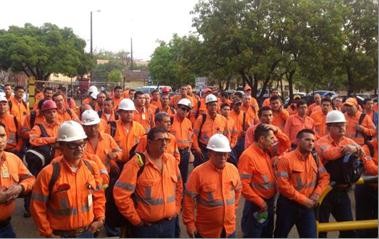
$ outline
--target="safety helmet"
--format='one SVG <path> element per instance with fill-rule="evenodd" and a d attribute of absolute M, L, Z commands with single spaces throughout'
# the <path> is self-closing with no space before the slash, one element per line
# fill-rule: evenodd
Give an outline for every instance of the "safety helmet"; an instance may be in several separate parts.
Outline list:
<path fill-rule="evenodd" d="M 97 93 L 98 90 L 96 86 L 93 85 L 89 87 L 87 93 L 90 94 L 91 94 L 91 93 L 96 91 Z"/>
<path fill-rule="evenodd" d="M 228 138 L 222 134 L 213 134 L 215 135 L 211 136 L 209 140 L 207 145 L 207 149 L 217 152 L 231 152 L 230 144 Z"/>
<path fill-rule="evenodd" d="M 90 97 L 96 100 L 97 99 L 97 95 L 100 93 L 96 90 L 98 89 L 95 90 L 90 93 Z"/>
<path fill-rule="evenodd" d="M 44 101 L 41 107 L 41 110 L 42 112 L 48 110 L 53 109 L 57 109 L 57 107 L 56 103 L 52 100 L 47 100 L 45 101 Z"/>
<path fill-rule="evenodd" d="M 90 110 L 86 110 L 82 113 L 81 117 L 82 123 L 82 125 L 90 126 L 91 125 L 95 125 L 100 123 L 100 119 L 98 113 L 95 111 L 91 109 Z"/>
<path fill-rule="evenodd" d="M 1 94 L 0 95 L 0 102 L 8 102 L 8 101 L 5 95 Z"/>
<path fill-rule="evenodd" d="M 78 122 L 71 120 L 69 121 L 64 121 L 58 130 L 57 142 L 70 142 L 84 139 L 88 138 L 82 126 Z"/>
<path fill-rule="evenodd" d="M 212 93 L 212 89 L 208 88 L 205 88 L 201 91 L 205 94 L 208 93 Z"/>
<path fill-rule="evenodd" d="M 136 109 L 134 103 L 131 99 L 125 98 L 127 99 L 124 99 L 119 103 L 118 110 L 133 111 L 137 110 Z"/>
<path fill-rule="evenodd" d="M 166 94 L 170 92 L 170 88 L 168 87 L 163 87 L 161 90 L 162 94 Z"/>
<path fill-rule="evenodd" d="M 192 104 L 190 100 L 186 98 L 182 98 L 184 99 L 180 99 L 178 103 L 176 104 L 180 105 L 188 107 L 188 108 L 192 108 Z"/>
<path fill-rule="evenodd" d="M 337 110 L 333 110 L 329 112 L 328 113 L 326 117 L 326 123 L 345 123 L 346 121 L 344 114 L 341 111 Z"/>
<path fill-rule="evenodd" d="M 217 102 L 218 101 L 216 96 L 212 94 L 209 94 L 205 99 L 205 103 L 208 104 L 208 103 Z"/>

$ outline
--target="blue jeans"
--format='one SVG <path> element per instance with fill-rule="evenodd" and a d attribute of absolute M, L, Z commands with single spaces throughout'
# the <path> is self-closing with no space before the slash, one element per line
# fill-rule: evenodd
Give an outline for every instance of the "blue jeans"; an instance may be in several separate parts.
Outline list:
<path fill-rule="evenodd" d="M 77 235 L 73 236 L 72 234 L 68 233 L 67 234 L 61 231 L 60 233 L 56 233 L 56 231 L 54 234 L 58 235 L 63 238 L 74 238 L 72 237 L 79 238 L 94 238 L 94 234 L 92 232 L 88 231 L 86 231 Z"/>
<path fill-rule="evenodd" d="M 351 204 L 347 189 L 343 190 L 334 188 L 328 193 L 319 208 L 319 222 L 329 222 L 330 213 L 335 218 L 337 222 L 346 221 L 352 221 L 353 219 Z M 356 231 L 351 230 L 349 231 L 340 231 L 339 237 L 346 238 L 356 238 Z M 327 236 L 327 232 L 322 232 L 318 234 L 321 239 Z"/>
<path fill-rule="evenodd" d="M 361 220 L 378 219 L 378 190 L 374 188 L 369 185 L 356 185 L 355 190 L 356 215 L 356 220 Z M 378 235 L 378 228 L 374 229 L 364 229 L 357 231 L 358 237 L 363 238 L 376 238 Z"/>
<path fill-rule="evenodd" d="M 186 182 L 188 177 L 189 163 L 190 154 L 189 149 L 183 150 L 179 149 L 180 157 L 180 161 L 179 168 L 180 170 L 183 183 L 184 186 Z"/>
<path fill-rule="evenodd" d="M 317 236 L 316 222 L 314 208 L 311 209 L 304 206 L 281 195 L 280 195 L 277 202 L 277 207 L 276 214 L 277 216 L 276 221 L 276 225 L 274 235 L 275 238 L 286 238 L 295 224 L 300 238 L 316 238 Z"/>
<path fill-rule="evenodd" d="M 241 221 L 241 226 L 244 238 L 271 238 L 273 235 L 274 212 L 273 208 L 274 206 L 275 197 L 274 197 L 266 201 L 268 208 L 268 217 L 266 221 L 262 223 L 258 222 L 256 218 L 254 217 L 254 213 L 259 211 L 260 209 L 258 206 L 247 200 L 245 200 L 245 204 L 244 206 L 243 213 Z"/>
<path fill-rule="evenodd" d="M 10 222 L 9 224 L 1 228 L 0 229 L 0 238 L 15 238 L 16 236 L 16 235 Z"/>
<path fill-rule="evenodd" d="M 137 226 L 133 226 L 133 235 L 131 236 L 138 238 L 175 238 L 176 236 L 176 224 L 177 220 L 178 219 L 174 218 L 170 220 L 168 220 L 164 219 L 156 223 L 154 223 L 150 225 Z"/>

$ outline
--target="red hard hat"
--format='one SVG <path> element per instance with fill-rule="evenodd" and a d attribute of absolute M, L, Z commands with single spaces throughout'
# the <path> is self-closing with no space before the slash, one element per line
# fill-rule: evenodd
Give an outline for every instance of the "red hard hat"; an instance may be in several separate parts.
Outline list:
<path fill-rule="evenodd" d="M 170 92 L 170 88 L 168 87 L 163 87 L 161 91 L 163 94 L 166 94 Z"/>
<path fill-rule="evenodd" d="M 47 100 L 43 102 L 41 109 L 41 111 L 44 111 L 52 109 L 57 109 L 57 107 L 56 103 L 52 100 Z"/>

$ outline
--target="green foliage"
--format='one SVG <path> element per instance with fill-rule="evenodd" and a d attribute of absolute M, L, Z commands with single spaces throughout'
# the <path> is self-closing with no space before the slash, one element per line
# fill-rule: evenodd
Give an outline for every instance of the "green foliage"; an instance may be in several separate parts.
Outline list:
<path fill-rule="evenodd" d="M 112 82 L 121 82 L 122 78 L 123 78 L 122 71 L 117 69 L 113 69 L 112 71 L 111 69 L 111 73 L 110 71 L 107 77 L 107 81 Z"/>
<path fill-rule="evenodd" d="M 46 22 L 42 27 L 36 27 L 28 23 L 21 27 L 12 26 L 6 31 L 0 31 L 0 68 L 5 70 L 10 69 L 14 71 L 22 71 L 29 76 L 33 76 L 38 80 L 48 80 L 51 73 L 61 73 L 72 77 L 78 75 L 82 75 L 90 70 L 94 63 L 89 55 L 84 52 L 85 45 L 85 41 L 77 37 L 70 28 L 65 28 L 61 29 L 54 25 Z"/>
<path fill-rule="evenodd" d="M 308 91 L 316 89 L 324 89 L 357 91 L 377 87 L 377 68 L 378 2 L 373 0 L 318 0 L 273 0 L 269 1 L 251 0 L 201 0 L 193 9 L 193 25 L 196 30 L 196 35 L 179 38 L 176 34 L 168 44 L 163 42 L 156 50 L 149 65 L 149 69 L 153 77 L 162 81 L 173 82 L 178 85 L 194 76 L 206 76 L 212 80 L 218 82 L 219 86 L 226 85 L 232 80 L 238 80 L 242 84 L 249 84 L 253 89 L 253 95 L 259 92 L 258 88 L 265 88 L 284 80 L 290 82 L 290 95 L 294 86 L 301 87 Z"/>

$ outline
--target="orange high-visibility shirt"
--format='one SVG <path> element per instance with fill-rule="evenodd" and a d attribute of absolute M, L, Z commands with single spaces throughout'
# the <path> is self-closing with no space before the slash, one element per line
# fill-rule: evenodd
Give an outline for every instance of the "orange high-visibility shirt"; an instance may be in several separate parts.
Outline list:
<path fill-rule="evenodd" d="M 170 132 L 171 133 L 175 136 L 179 150 L 180 149 L 190 148 L 192 143 L 193 132 L 192 125 L 191 121 L 187 118 L 184 118 L 182 121 L 178 116 L 174 116 L 173 121 Z"/>
<path fill-rule="evenodd" d="M 124 98 L 120 97 L 121 98 L 117 98 L 113 97 L 112 99 L 113 103 L 113 110 L 116 111 L 118 110 L 118 107 L 120 103 Z"/>
<path fill-rule="evenodd" d="M 116 142 L 110 135 L 105 133 L 99 132 L 98 140 L 97 145 L 92 145 L 91 141 L 87 139 L 87 143 L 85 147 L 85 152 L 88 153 L 97 155 L 105 166 L 108 172 L 110 172 L 111 162 L 113 160 L 121 160 L 122 156 L 122 151 L 121 149 Z M 114 153 L 116 157 L 114 158 L 109 158 L 108 155 L 110 153 Z"/>
<path fill-rule="evenodd" d="M 242 110 L 238 113 L 233 110 L 230 113 L 229 117 L 233 119 L 235 123 L 235 126 L 237 130 L 238 137 L 241 137 L 246 131 L 254 122 L 252 121 L 255 120 L 248 115 L 250 114 L 248 114 L 243 111 Z"/>
<path fill-rule="evenodd" d="M 162 169 L 160 170 L 150 159 L 149 155 L 145 152 L 145 160 L 143 172 L 137 178 L 137 174 L 141 166 L 136 155 L 125 164 L 119 178 L 115 184 L 113 191 L 114 199 L 116 205 L 122 215 L 134 225 L 139 225 L 141 221 L 154 223 L 163 219 L 172 218 L 178 215 L 181 210 L 183 187 L 177 161 L 171 154 L 164 153 L 162 157 Z M 133 200 L 132 196 L 133 192 L 137 200 Z"/>
<path fill-rule="evenodd" d="M 270 106 L 270 98 L 267 98 L 263 101 L 262 106 L 262 107 L 269 106 Z"/>
<path fill-rule="evenodd" d="M 5 129 L 7 136 L 7 144 L 5 150 L 8 151 L 15 153 L 20 151 L 23 143 L 22 140 L 20 133 L 21 131 L 21 125 L 14 116 L 7 112 L 3 114 L 5 115 L 0 116 L 0 122 L 6 126 Z"/>
<path fill-rule="evenodd" d="M 245 107 L 243 104 L 241 107 L 241 110 L 245 112 L 248 118 L 251 120 L 250 124 L 254 124 L 258 122 L 259 120 L 257 116 L 257 112 L 253 106 L 249 105 L 249 107 Z M 233 110 L 232 111 L 233 113 Z"/>
<path fill-rule="evenodd" d="M 324 136 L 328 133 L 327 129 L 326 120 L 326 116 L 321 109 L 320 111 L 316 111 L 311 114 L 310 117 L 313 119 L 314 123 L 315 131 L 317 136 L 320 137 Z"/>
<path fill-rule="evenodd" d="M 283 109 L 278 112 L 276 111 L 272 111 L 273 115 L 273 117 L 272 124 L 282 129 L 284 129 L 285 124 L 289 116 L 289 114 L 287 110 Z"/>
<path fill-rule="evenodd" d="M 13 96 L 9 102 L 11 106 L 11 107 L 9 112 L 16 117 L 17 121 L 19 122 L 23 122 L 25 117 L 30 113 L 29 106 L 28 108 L 28 103 L 24 102 L 23 100 L 19 101 L 14 97 Z"/>
<path fill-rule="evenodd" d="M 43 125 L 49 137 L 41 137 L 42 133 L 39 126 L 35 124 L 33 128 L 31 130 L 29 136 L 30 134 L 30 141 L 29 139 L 30 144 L 36 146 L 40 146 L 49 144 L 53 144 L 56 142 L 58 131 L 59 126 L 58 122 L 55 122 L 51 124 L 49 124 L 45 121 L 41 122 L 42 126 Z"/>
<path fill-rule="evenodd" d="M 288 111 L 289 115 L 293 115 L 298 113 L 297 110 L 297 109 L 296 105 L 291 105 L 293 104 L 289 105 L 286 109 Z"/>
<path fill-rule="evenodd" d="M 370 175 L 378 175 L 378 143 L 377 138 L 372 139 L 374 140 L 369 141 L 373 148 L 373 156 L 371 156 L 369 147 L 365 144 L 362 148 L 365 154 L 365 157 L 363 157 L 363 162 L 365 170 L 366 173 Z"/>
<path fill-rule="evenodd" d="M 320 111 L 322 111 L 321 105 L 319 105 L 315 103 L 311 104 L 308 108 L 308 115 L 310 115 L 315 112 Z"/>
<path fill-rule="evenodd" d="M 230 117 L 225 119 L 227 119 L 227 127 L 229 131 L 229 139 L 231 148 L 234 148 L 236 146 L 238 138 L 238 131 L 235 122 L 233 118 Z"/>
<path fill-rule="evenodd" d="M 71 230 L 88 226 L 96 219 L 104 220 L 105 214 L 105 195 L 102 189 L 101 180 L 97 164 L 94 161 L 86 160 L 93 170 L 92 172 L 84 163 L 82 158 L 76 170 L 72 170 L 66 160 L 62 157 L 53 160 L 60 165 L 60 173 L 51 191 L 49 191 L 49 183 L 53 172 L 53 168 L 52 164 L 47 165 L 38 175 L 32 194 L 30 207 L 32 215 L 41 235 L 47 237 L 51 236 L 54 230 Z"/>
<path fill-rule="evenodd" d="M 241 190 L 241 183 L 238 171 L 236 167 L 228 162 L 223 169 L 217 169 L 210 160 L 203 164 L 195 168 L 190 175 L 186 187 L 183 209 L 183 221 L 187 228 L 193 231 L 197 230 L 201 237 L 214 238 L 220 237 L 224 228 L 227 237 L 236 230 L 236 211 L 238 206 Z"/>
<path fill-rule="evenodd" d="M 276 192 L 276 187 L 275 176 L 273 167 L 273 163 L 269 155 L 260 148 L 255 144 L 253 144 L 244 151 L 240 157 L 238 164 L 238 168 L 240 175 L 242 183 L 242 194 L 245 198 L 245 199 L 250 201 L 254 204 L 261 208 L 265 207 L 264 206 L 265 200 L 272 198 Z"/>
<path fill-rule="evenodd" d="M 276 172 L 278 189 L 281 195 L 300 204 L 305 205 L 307 200 L 313 198 L 318 199 L 328 185 L 330 177 L 323 165 L 321 161 L 316 162 L 311 153 L 306 157 L 303 156 L 297 148 L 296 150 L 286 153 L 279 158 Z"/>
<path fill-rule="evenodd" d="M 78 117 L 74 111 L 68 108 L 67 109 L 57 110 L 57 120 L 60 124 L 64 122 L 65 121 L 73 120 L 79 123 L 81 123 L 80 119 Z"/>
<path fill-rule="evenodd" d="M 169 106 L 165 108 L 165 109 L 161 107 L 159 108 L 155 111 L 154 112 L 155 114 L 159 112 L 165 112 L 171 117 L 169 118 L 174 118 L 176 113 L 175 108 Z"/>
<path fill-rule="evenodd" d="M 295 143 L 296 141 L 296 136 L 299 131 L 303 129 L 310 129 L 314 130 L 315 129 L 313 119 L 308 116 L 303 117 L 305 118 L 299 116 L 298 114 L 290 116 L 289 117 L 286 122 L 284 129 L 284 131 L 290 139 L 292 143 Z"/>
<path fill-rule="evenodd" d="M 145 108 L 142 108 L 142 112 L 138 110 L 134 111 L 133 120 L 139 123 L 145 128 L 145 132 L 148 133 L 150 129 L 154 127 L 155 123 L 154 122 L 154 113 L 149 110 Z"/>
<path fill-rule="evenodd" d="M 358 111 L 357 111 L 354 117 L 350 116 L 346 113 L 345 112 L 346 124 L 346 137 L 348 137 L 352 139 L 359 144 L 362 145 L 364 144 L 364 139 L 362 134 L 360 133 L 357 134 L 356 127 L 356 125 L 358 125 L 360 117 L 362 113 Z M 366 115 L 360 125 L 363 127 L 363 133 L 366 135 L 371 136 L 375 136 L 376 134 L 376 128 L 374 124 L 370 118 Z"/>
<path fill-rule="evenodd" d="M 116 120 L 116 130 L 114 138 L 116 142 L 122 150 L 122 158 L 121 160 L 125 162 L 129 160 L 129 157 L 130 151 L 135 145 L 139 143 L 139 140 L 141 136 L 145 134 L 145 130 L 142 125 L 135 121 L 132 122 L 130 126 L 127 125 L 120 120 Z"/>
<path fill-rule="evenodd" d="M 175 157 L 178 163 L 180 162 L 180 155 L 178 150 L 178 146 L 174 135 L 170 133 L 168 133 L 170 141 L 168 145 L 167 146 L 165 153 L 171 154 L 171 155 Z M 138 145 L 136 149 L 136 152 L 145 152 L 147 147 L 147 135 L 144 135 L 140 137 Z"/>
<path fill-rule="evenodd" d="M 151 98 L 150 105 L 153 105 L 155 109 L 159 108 L 159 110 L 162 106 L 160 101 L 158 101 L 160 100 L 156 101 L 152 99 Z"/>
<path fill-rule="evenodd" d="M 0 184 L 1 190 L 5 190 L 14 184 L 18 184 L 22 185 L 24 189 L 24 193 L 30 192 L 35 182 L 35 178 L 29 171 L 19 157 L 12 153 L 3 151 L 1 154 L 0 159 L 1 176 L 0 174 Z M 16 205 L 16 199 L 6 203 L 0 203 L 0 221 L 4 221 L 10 217 L 11 217 L 15 209 Z"/>
<path fill-rule="evenodd" d="M 227 127 L 227 122 L 226 118 L 219 114 L 218 113 L 214 119 L 212 119 L 207 113 L 206 116 L 206 120 L 205 120 L 200 133 L 200 127 L 202 123 L 204 115 L 202 113 L 197 119 L 194 125 L 193 144 L 193 148 L 200 151 L 200 147 L 199 143 L 204 144 L 202 145 L 207 145 L 209 138 L 215 134 L 218 133 L 224 134 L 225 136 L 229 137 L 228 132 L 229 134 L 229 130 Z"/>
<path fill-rule="evenodd" d="M 29 135 L 31 130 L 36 124 L 40 124 L 45 121 L 45 119 L 43 115 L 37 111 L 36 110 L 36 114 L 33 127 L 31 125 L 31 119 L 32 113 L 25 117 L 24 121 L 21 127 L 21 132 L 22 138 L 29 141 Z"/>
<path fill-rule="evenodd" d="M 342 152 L 345 145 L 352 145 L 359 146 L 355 141 L 345 136 L 340 139 L 339 142 L 335 142 L 330 136 L 331 135 L 327 135 L 323 137 L 322 137 L 315 142 L 315 148 L 321 160 L 324 165 L 326 164 L 328 160 L 336 160 L 344 156 Z"/>

